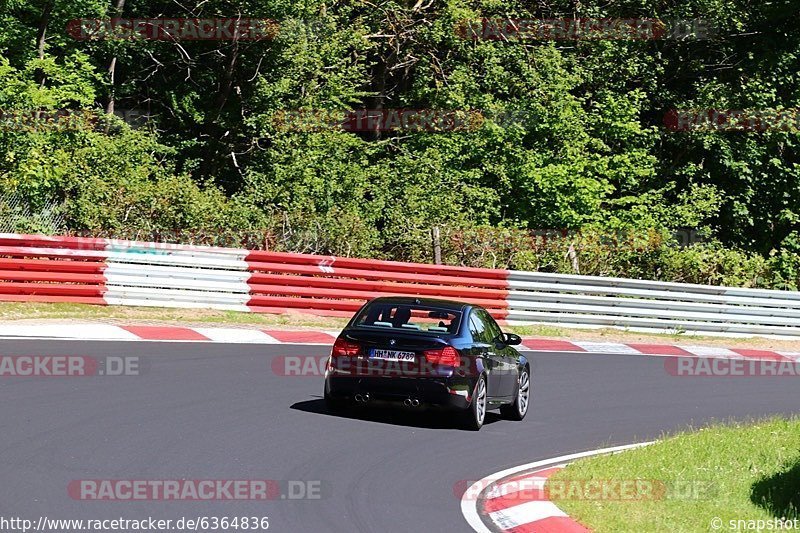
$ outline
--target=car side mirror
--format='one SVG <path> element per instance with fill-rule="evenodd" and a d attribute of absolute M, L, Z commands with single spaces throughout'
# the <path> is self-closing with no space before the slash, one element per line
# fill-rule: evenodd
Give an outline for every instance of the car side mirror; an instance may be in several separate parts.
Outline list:
<path fill-rule="evenodd" d="M 503 333 L 501 336 L 501 342 L 506 345 L 511 346 L 520 345 L 522 342 L 522 338 L 518 335 L 511 333 Z"/>

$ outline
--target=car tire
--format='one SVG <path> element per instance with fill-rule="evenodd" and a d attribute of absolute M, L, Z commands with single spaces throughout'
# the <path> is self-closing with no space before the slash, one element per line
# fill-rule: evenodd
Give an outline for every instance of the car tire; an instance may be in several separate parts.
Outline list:
<path fill-rule="evenodd" d="M 503 405 L 500 408 L 501 415 L 508 420 L 520 421 L 524 419 L 530 406 L 530 390 L 531 384 L 529 367 L 523 367 L 518 374 L 518 381 L 516 389 L 514 403 Z"/>
<path fill-rule="evenodd" d="M 480 430 L 484 423 L 486 414 L 488 407 L 488 389 L 486 383 L 485 377 L 482 375 L 480 376 L 473 392 L 473 400 L 470 406 L 464 414 L 464 419 L 463 424 L 465 429 L 476 431 Z"/>

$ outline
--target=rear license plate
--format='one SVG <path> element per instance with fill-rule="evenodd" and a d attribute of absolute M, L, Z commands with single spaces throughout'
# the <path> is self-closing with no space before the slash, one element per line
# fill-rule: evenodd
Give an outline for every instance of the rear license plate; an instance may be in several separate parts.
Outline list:
<path fill-rule="evenodd" d="M 372 349 L 370 353 L 370 359 L 375 359 L 391 361 L 406 362 L 411 362 L 415 361 L 415 352 L 408 352 L 388 350 L 378 349 Z"/>

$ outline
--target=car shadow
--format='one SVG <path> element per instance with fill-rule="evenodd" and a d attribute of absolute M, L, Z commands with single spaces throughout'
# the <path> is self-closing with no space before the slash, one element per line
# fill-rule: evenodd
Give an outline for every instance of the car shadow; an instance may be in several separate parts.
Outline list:
<path fill-rule="evenodd" d="M 421 410 L 415 411 L 408 408 L 387 406 L 375 407 L 352 406 L 341 410 L 332 411 L 327 408 L 324 399 L 316 399 L 298 402 L 290 406 L 290 409 L 313 414 L 393 425 L 429 429 L 462 429 L 456 412 L 443 410 Z M 485 426 L 502 420 L 500 413 L 488 412 L 484 422 Z"/>
<path fill-rule="evenodd" d="M 751 486 L 751 502 L 770 513 L 776 518 L 800 519 L 800 458 L 790 468 L 758 481 Z"/>

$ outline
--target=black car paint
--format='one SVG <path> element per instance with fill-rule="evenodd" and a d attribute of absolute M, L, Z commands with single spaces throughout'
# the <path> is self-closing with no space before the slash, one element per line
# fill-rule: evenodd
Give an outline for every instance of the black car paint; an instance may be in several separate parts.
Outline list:
<path fill-rule="evenodd" d="M 485 339 L 476 343 L 470 330 L 470 321 L 473 313 L 482 315 L 482 321 L 488 316 L 500 331 L 500 328 L 483 308 L 459 302 L 423 298 L 389 297 L 370 301 L 365 307 L 375 303 L 417 304 L 444 307 L 459 311 L 463 314 L 456 334 L 425 334 L 397 329 L 389 331 L 378 330 L 367 327 L 352 327 L 354 321 L 364 308 L 358 311 L 339 337 L 360 344 L 363 349 L 355 364 L 369 365 L 367 354 L 370 347 L 416 352 L 419 359 L 423 350 L 452 346 L 460 353 L 462 366 L 438 368 L 429 375 L 383 375 L 378 371 L 353 375 L 330 369 L 326 372 L 325 387 L 326 396 L 352 400 L 357 395 L 369 395 L 372 400 L 402 402 L 407 399 L 418 399 L 423 406 L 463 409 L 469 408 L 479 376 L 483 375 L 487 380 L 488 406 L 494 408 L 513 402 L 516 394 L 517 378 L 521 369 L 529 366 L 528 360 L 510 345 L 499 341 L 489 342 Z M 454 391 L 467 391 L 467 396 L 455 393 Z"/>

